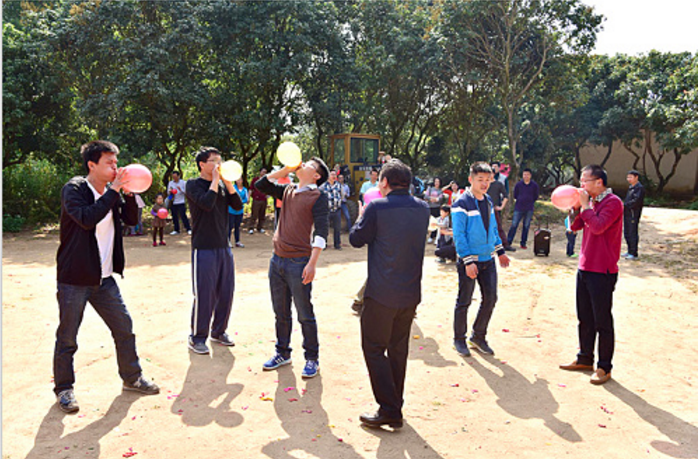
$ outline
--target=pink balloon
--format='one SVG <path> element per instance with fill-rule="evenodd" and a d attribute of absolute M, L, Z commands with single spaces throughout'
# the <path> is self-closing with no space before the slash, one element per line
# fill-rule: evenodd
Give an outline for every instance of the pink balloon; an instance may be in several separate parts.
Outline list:
<path fill-rule="evenodd" d="M 368 190 L 363 196 L 363 201 L 364 199 L 365 204 L 367 204 L 373 200 L 382 197 L 381 193 L 377 187 L 373 187 Z"/>
<path fill-rule="evenodd" d="M 166 219 L 168 215 L 168 210 L 165 208 L 160 208 L 157 212 L 158 217 L 161 219 Z"/>
<path fill-rule="evenodd" d="M 146 191 L 152 185 L 152 175 L 149 169 L 140 164 L 130 164 L 124 168 L 126 171 L 126 175 L 125 179 L 129 181 L 123 188 L 126 192 L 141 193 Z"/>
<path fill-rule="evenodd" d="M 561 185 L 552 192 L 551 201 L 554 206 L 561 210 L 567 210 L 575 206 L 580 201 L 579 196 L 579 189 L 569 185 Z"/>

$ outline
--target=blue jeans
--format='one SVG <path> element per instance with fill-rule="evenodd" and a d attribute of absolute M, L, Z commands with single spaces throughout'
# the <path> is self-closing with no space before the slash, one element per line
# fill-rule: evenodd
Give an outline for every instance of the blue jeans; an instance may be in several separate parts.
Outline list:
<path fill-rule="evenodd" d="M 460 258 L 457 264 L 459 287 L 454 314 L 454 339 L 461 341 L 466 340 L 467 326 L 467 312 L 471 302 L 476 283 L 481 287 L 482 301 L 472 328 L 472 338 L 485 339 L 489 322 L 497 300 L 497 271 L 494 259 L 484 262 L 476 262 L 478 273 L 476 280 L 469 278 L 466 274 L 466 267 Z"/>
<path fill-rule="evenodd" d="M 235 239 L 236 244 L 240 242 L 240 228 L 243 218 L 243 214 L 236 214 L 228 213 L 229 221 L 228 225 L 229 241 L 231 238 L 231 234 L 233 230 Z"/>
<path fill-rule="evenodd" d="M 334 248 L 341 248 L 341 210 L 339 209 L 329 213 L 329 227 L 333 229 Z"/>
<path fill-rule="evenodd" d="M 125 382 L 132 382 L 138 379 L 142 371 L 136 351 L 135 338 L 132 327 L 132 320 L 123 301 L 117 284 L 113 277 L 103 278 L 100 286 L 82 286 L 59 283 L 57 291 L 60 323 L 57 330 L 53 365 L 54 377 L 54 392 L 57 394 L 66 389 L 73 389 L 75 378 L 73 365 L 74 355 L 77 350 L 77 336 L 87 302 L 91 304 L 110 330 L 115 344 L 119 375 Z"/>
<path fill-rule="evenodd" d="M 186 206 L 183 202 L 183 204 L 171 204 L 171 213 L 173 221 L 174 231 L 179 232 L 180 230 L 179 219 L 181 219 L 187 231 L 191 230 L 190 224 L 188 218 L 186 214 Z"/>
<path fill-rule="evenodd" d="M 526 246 L 530 224 L 534 213 L 534 211 L 526 211 L 524 212 L 515 210 L 513 214 L 513 218 L 511 227 L 508 233 L 508 245 L 511 245 L 514 239 L 519 225 L 522 220 L 523 224 L 521 235 L 521 246 Z"/>
<path fill-rule="evenodd" d="M 574 255 L 575 245 L 577 235 L 575 232 L 571 231 L 566 231 L 567 242 L 566 255 L 569 256 Z"/>
<path fill-rule="evenodd" d="M 341 210 L 342 216 L 344 216 L 347 223 L 347 232 L 350 233 L 350 230 L 353 223 L 350 218 L 349 209 L 346 202 L 342 202 L 340 212 Z"/>
<path fill-rule="evenodd" d="M 272 303 L 275 316 L 275 324 L 277 341 L 276 346 L 276 352 L 286 358 L 290 358 L 292 349 L 290 345 L 292 328 L 292 317 L 291 304 L 293 299 L 297 312 L 297 316 L 300 323 L 303 337 L 302 345 L 305 351 L 305 360 L 318 360 L 319 348 L 317 325 L 311 301 L 312 284 L 302 284 L 302 272 L 309 261 L 309 257 L 283 258 L 274 254 L 270 260 L 269 271 L 269 279 Z"/>

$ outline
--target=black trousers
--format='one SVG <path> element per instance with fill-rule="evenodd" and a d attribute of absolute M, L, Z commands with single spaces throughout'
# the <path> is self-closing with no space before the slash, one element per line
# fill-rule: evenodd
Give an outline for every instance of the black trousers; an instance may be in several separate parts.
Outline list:
<path fill-rule="evenodd" d="M 638 256 L 638 247 L 639 237 L 638 233 L 639 229 L 639 222 L 641 215 L 641 211 L 637 211 L 625 209 L 624 214 L 624 224 L 623 228 L 624 236 L 628 249 L 628 253 L 634 256 Z"/>
<path fill-rule="evenodd" d="M 369 374 L 373 393 L 378 404 L 380 414 L 397 418 L 402 418 L 403 393 L 408 354 L 411 325 L 415 314 L 416 306 L 401 308 L 393 308 L 385 306 L 369 297 L 365 297 L 361 318 L 362 348 Z"/>
<path fill-rule="evenodd" d="M 598 345 L 598 360 L 597 367 L 609 372 L 612 368 L 612 360 L 614 349 L 614 332 L 612 312 L 613 293 L 618 277 L 617 273 L 611 274 L 583 271 L 579 270 L 577 274 L 576 297 L 577 314 L 579 322 L 579 344 L 580 350 L 577 357 L 577 362 L 581 364 L 592 365 L 594 361 L 594 350 L 597 337 Z"/>

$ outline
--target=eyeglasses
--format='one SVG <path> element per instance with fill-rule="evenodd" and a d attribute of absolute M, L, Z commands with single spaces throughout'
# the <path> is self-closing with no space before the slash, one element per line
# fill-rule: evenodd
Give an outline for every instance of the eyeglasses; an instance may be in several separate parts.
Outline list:
<path fill-rule="evenodd" d="M 586 179 L 588 180 L 580 179 L 580 182 L 589 182 L 593 181 L 600 180 L 599 178 L 594 178 L 590 179 Z"/>
<path fill-rule="evenodd" d="M 223 162 L 219 159 L 220 160 L 215 160 L 209 159 L 211 160 L 207 160 L 206 162 L 211 163 L 221 164 Z"/>

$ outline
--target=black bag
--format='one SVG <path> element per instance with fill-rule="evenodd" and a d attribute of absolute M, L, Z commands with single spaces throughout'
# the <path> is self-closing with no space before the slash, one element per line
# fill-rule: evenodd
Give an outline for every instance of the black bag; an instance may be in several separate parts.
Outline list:
<path fill-rule="evenodd" d="M 550 229 L 543 229 L 538 227 L 534 234 L 534 256 L 548 256 L 550 251 L 551 233 Z M 547 226 L 548 228 L 548 221 Z"/>

